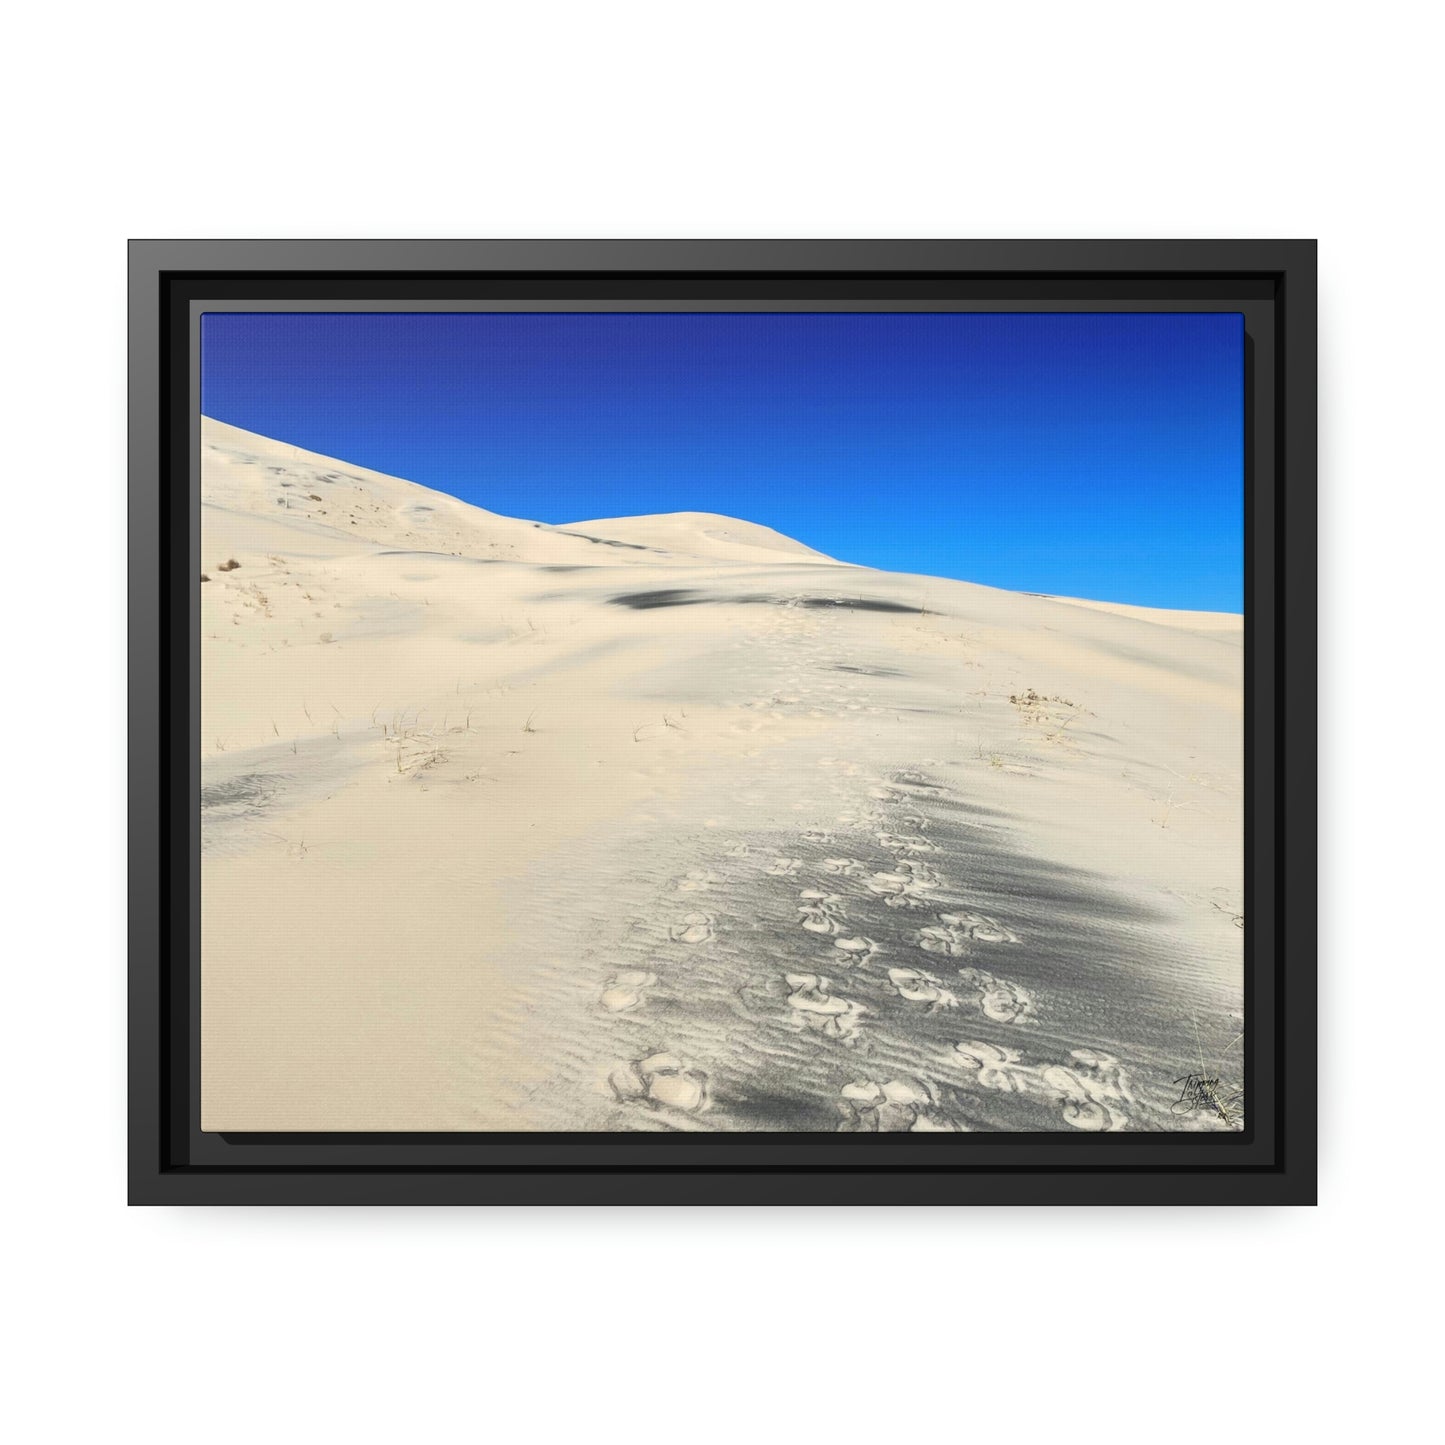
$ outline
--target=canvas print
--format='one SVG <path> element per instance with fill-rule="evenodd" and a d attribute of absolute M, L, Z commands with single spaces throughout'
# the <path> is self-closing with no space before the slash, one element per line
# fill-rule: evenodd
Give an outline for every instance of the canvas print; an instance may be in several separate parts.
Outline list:
<path fill-rule="evenodd" d="M 201 321 L 199 532 L 202 1128 L 214 1131 L 1138 1132 L 1235 1131 L 1243 1127 L 1243 676 L 1244 334 L 1238 314 L 395 312 L 209 312 Z"/>

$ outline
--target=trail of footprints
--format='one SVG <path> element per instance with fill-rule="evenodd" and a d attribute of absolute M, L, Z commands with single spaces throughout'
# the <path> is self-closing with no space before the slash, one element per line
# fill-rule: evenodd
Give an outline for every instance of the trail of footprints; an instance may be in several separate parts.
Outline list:
<path fill-rule="evenodd" d="M 743 1096 L 787 1091 L 797 1113 L 770 1127 L 833 1127 L 842 1132 L 964 1132 L 1000 1115 L 985 1100 L 1030 1102 L 1062 1126 L 1087 1131 L 1125 1130 L 1136 1100 L 1118 1059 L 1095 1049 L 1073 1049 L 1065 1060 L 1027 1058 L 1029 1030 L 1040 1018 L 1040 1001 L 1007 974 L 1007 951 L 1023 940 L 1007 921 L 967 906 L 957 881 L 946 877 L 943 847 L 931 837 L 926 801 L 938 791 L 926 776 L 906 770 L 878 778 L 857 760 L 826 756 L 816 760 L 839 807 L 830 826 L 803 828 L 790 846 L 720 836 L 717 854 L 671 879 L 655 902 L 662 921 L 640 920 L 631 939 L 648 966 L 616 970 L 601 989 L 598 1012 L 632 1027 L 627 1037 L 650 1048 L 614 1063 L 607 1080 L 612 1097 L 636 1127 L 695 1128 L 749 1127 Z M 778 660 L 778 679 L 745 704 L 739 731 L 754 732 L 782 715 L 846 718 L 886 711 L 868 702 L 864 679 L 836 674 L 817 612 L 778 609 L 755 645 Z M 1008 1039 L 1008 1043 L 968 1038 L 970 1018 Z M 785 891 L 794 899 L 790 918 L 776 900 Z"/>
<path fill-rule="evenodd" d="M 1005 920 L 958 905 L 913 792 L 927 783 L 908 773 L 877 781 L 846 760 L 822 759 L 822 766 L 836 774 L 844 804 L 832 829 L 814 828 L 799 835 L 798 857 L 771 844 L 730 841 L 709 864 L 675 876 L 660 901 L 667 917 L 651 968 L 615 971 L 597 1000 L 602 1014 L 642 1019 L 665 992 L 675 1001 L 667 1023 L 743 972 L 733 991 L 732 1039 L 750 1027 L 817 1047 L 817 1059 L 763 1055 L 756 1068 L 798 1070 L 811 1061 L 814 1075 L 831 1078 L 836 1129 L 847 1132 L 956 1132 L 970 1129 L 958 1101 L 969 1096 L 1019 1095 L 1039 1102 L 1067 1127 L 1088 1131 L 1125 1129 L 1134 1103 L 1127 1076 L 1114 1057 L 1091 1049 L 1073 1049 L 1067 1061 L 1026 1062 L 1023 1047 L 959 1037 L 949 1045 L 936 1041 L 936 1029 L 918 1039 L 919 1023 L 939 1015 L 981 1019 L 1017 1032 L 1023 1042 L 1039 1008 L 1032 993 L 992 965 L 1022 940 Z M 670 1044 L 615 1063 L 607 1082 L 617 1103 L 666 1127 L 707 1127 L 699 1117 L 715 1110 L 717 1127 L 727 1127 L 728 1092 L 707 1068 Z M 754 902 L 763 882 L 797 884 L 792 942 L 770 937 L 758 920 L 728 906 L 734 892 Z M 899 1038 L 911 1039 L 922 1072 L 872 1077 L 842 1066 L 849 1057 L 872 1057 L 875 1029 L 886 1024 L 883 1048 L 897 1056 Z M 868 932 L 868 915 L 881 907 L 888 926 Z M 712 912 L 698 905 L 713 892 L 729 896 Z M 712 1056 L 726 1056 L 729 1030 L 725 1024 Z"/>
<path fill-rule="evenodd" d="M 1129 1116 L 1124 1107 L 1135 1103 L 1127 1076 L 1113 1056 L 1093 1049 L 1071 1050 L 1072 1065 L 1025 1066 L 1015 1049 L 978 1041 L 966 1041 L 954 1046 L 957 1065 L 974 1072 L 980 1087 L 1009 1093 L 1034 1094 L 1061 1101 L 1064 1122 L 1084 1131 L 1116 1131 L 1126 1128 Z"/>

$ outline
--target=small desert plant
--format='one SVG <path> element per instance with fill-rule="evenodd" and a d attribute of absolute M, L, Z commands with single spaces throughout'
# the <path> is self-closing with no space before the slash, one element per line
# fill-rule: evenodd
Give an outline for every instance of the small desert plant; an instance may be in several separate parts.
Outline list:
<path fill-rule="evenodd" d="M 1043 734 L 1045 742 L 1063 744 L 1072 742 L 1065 737 L 1068 728 L 1077 721 L 1080 714 L 1076 712 L 1061 719 L 1053 719 L 1056 723 L 1054 730 Z"/>
<path fill-rule="evenodd" d="M 200 576 L 200 583 L 208 583 L 211 579 L 207 574 L 203 573 Z"/>
<path fill-rule="evenodd" d="M 1038 694 L 1033 688 L 1029 688 L 1025 693 L 1010 695 L 1009 699 L 1010 703 L 1021 708 L 1031 708 L 1038 709 L 1049 703 L 1054 703 L 1069 709 L 1075 708 L 1076 704 L 1060 695 L 1050 697 Z"/>
<path fill-rule="evenodd" d="M 223 572 L 230 572 L 238 569 L 241 565 L 236 559 L 232 558 L 219 565 L 217 570 Z"/>
<path fill-rule="evenodd" d="M 396 771 L 398 775 L 407 776 L 425 771 L 447 761 L 449 756 L 443 749 L 418 743 L 406 737 L 394 737 L 390 740 L 396 747 Z"/>
<path fill-rule="evenodd" d="M 522 727 L 522 732 L 530 734 L 538 732 L 533 724 L 537 713 L 533 710 L 528 716 Z"/>
<path fill-rule="evenodd" d="M 1018 711 L 1023 724 L 1049 729 L 1042 734 L 1046 742 L 1062 745 L 1070 741 L 1065 737 L 1068 728 L 1087 711 L 1061 695 L 1043 696 L 1030 687 L 1026 692 L 1010 694 L 1008 700 Z"/>
<path fill-rule="evenodd" d="M 1236 928 L 1243 930 L 1246 924 L 1243 913 L 1237 913 L 1215 900 L 1213 907 L 1229 916 L 1232 923 Z"/>

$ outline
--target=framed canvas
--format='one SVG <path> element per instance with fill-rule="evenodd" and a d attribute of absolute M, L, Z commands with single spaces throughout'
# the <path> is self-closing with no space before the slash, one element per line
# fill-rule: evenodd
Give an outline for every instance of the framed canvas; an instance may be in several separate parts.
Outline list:
<path fill-rule="evenodd" d="M 133 1203 L 1313 1203 L 1315 1186 L 1315 246 L 1313 241 L 144 241 L 130 249 L 130 1188 Z"/>

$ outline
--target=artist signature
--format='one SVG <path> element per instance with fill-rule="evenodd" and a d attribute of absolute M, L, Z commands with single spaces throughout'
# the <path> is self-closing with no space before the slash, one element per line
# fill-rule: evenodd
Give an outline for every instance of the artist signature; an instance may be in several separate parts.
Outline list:
<path fill-rule="evenodd" d="M 1177 1115 L 1192 1113 L 1202 1108 L 1217 1115 L 1227 1124 L 1234 1125 L 1241 1116 L 1240 1102 L 1242 1098 L 1242 1091 L 1224 1086 L 1219 1078 L 1202 1073 L 1191 1073 L 1173 1081 L 1182 1089 L 1171 1111 Z"/>

